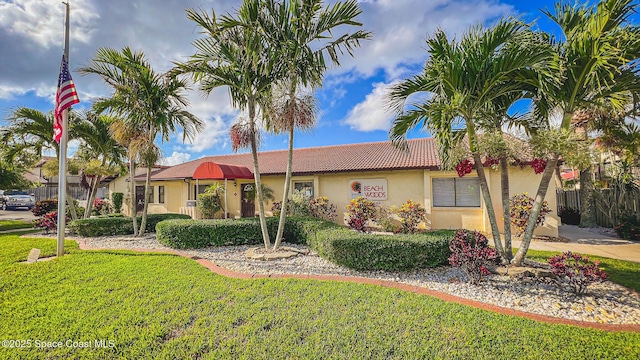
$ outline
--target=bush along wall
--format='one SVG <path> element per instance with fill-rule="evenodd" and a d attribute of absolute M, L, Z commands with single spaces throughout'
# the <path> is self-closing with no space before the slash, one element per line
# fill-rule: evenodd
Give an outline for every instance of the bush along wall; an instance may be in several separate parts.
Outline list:
<path fill-rule="evenodd" d="M 239 219 L 193 220 L 169 220 L 159 223 L 156 229 L 158 242 L 177 249 L 189 249 L 210 246 L 261 245 L 263 241 L 259 222 L 257 218 Z M 339 226 L 316 218 L 287 218 L 283 235 L 284 241 L 290 243 L 298 243 L 307 244 L 309 236 L 314 236 L 320 228 L 331 226 Z M 270 236 L 274 237 L 277 231 L 279 218 L 274 217 L 266 219 Z"/>
<path fill-rule="evenodd" d="M 446 263 L 450 254 L 449 241 L 455 232 L 448 230 L 441 230 L 418 234 L 399 234 L 394 236 L 359 233 L 340 226 L 334 223 L 314 218 L 288 218 L 284 230 L 284 242 L 307 244 L 321 256 L 340 265 L 359 270 L 407 270 L 437 266 Z M 234 245 L 262 245 L 262 238 L 258 219 L 242 219 L 228 220 L 169 220 L 159 223 L 156 229 L 158 241 L 165 245 L 179 249 Z M 278 218 L 268 218 L 269 234 L 276 234 Z"/>
<path fill-rule="evenodd" d="M 133 234 L 133 226 L 131 217 L 98 217 L 96 218 L 82 219 L 70 222 L 68 225 L 69 228 L 80 236 L 89 237 L 120 235 L 129 235 Z M 183 214 L 174 214 L 169 213 L 165 214 L 148 214 L 146 230 L 151 232 L 155 231 L 156 226 L 159 222 L 170 219 L 191 219 L 190 216 Z M 138 224 L 140 224 L 141 216 L 138 216 Z"/>
<path fill-rule="evenodd" d="M 345 228 L 335 228 L 322 231 L 317 234 L 315 242 L 309 245 L 317 251 L 319 255 L 335 263 L 357 270 L 384 270 L 388 271 L 407 270 L 435 267 L 446 263 L 450 254 L 449 241 L 453 236 L 453 231 L 447 230 L 440 230 L 417 234 L 376 235 L 372 234 L 358 233 Z"/>

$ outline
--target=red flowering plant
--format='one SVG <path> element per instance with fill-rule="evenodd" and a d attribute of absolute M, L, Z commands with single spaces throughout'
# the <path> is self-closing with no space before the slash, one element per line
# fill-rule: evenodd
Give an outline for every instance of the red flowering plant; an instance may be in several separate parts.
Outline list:
<path fill-rule="evenodd" d="M 473 168 L 473 165 L 471 161 L 467 159 L 463 159 L 465 160 L 462 160 L 457 164 L 455 168 L 457 172 L 459 177 L 462 177 L 472 172 Z"/>
<path fill-rule="evenodd" d="M 510 198 L 510 215 L 512 227 L 516 236 L 521 236 L 526 228 L 534 201 L 534 199 L 528 196 L 528 193 L 524 193 L 515 195 Z M 548 207 L 548 203 L 544 201 L 536 222 L 536 227 L 542 225 L 546 219 L 546 215 L 552 212 Z"/>
<path fill-rule="evenodd" d="M 402 227 L 401 231 L 404 233 L 413 233 L 416 231 L 417 227 L 421 221 L 423 221 L 426 213 L 425 209 L 418 203 L 408 199 L 406 203 L 403 204 L 397 212 L 399 218 L 400 218 Z"/>
<path fill-rule="evenodd" d="M 547 163 L 547 161 L 543 159 L 539 158 L 534 158 L 531 162 L 531 166 L 534 170 L 535 174 L 539 174 L 543 172 L 546 167 Z"/>
<path fill-rule="evenodd" d="M 376 208 L 373 202 L 359 195 L 356 199 L 351 199 L 350 203 L 346 206 L 348 217 L 348 224 L 352 229 L 363 232 L 367 232 L 367 221 L 376 219 Z"/>
<path fill-rule="evenodd" d="M 568 251 L 562 254 L 550 258 L 549 262 L 551 269 L 555 276 L 554 282 L 560 287 L 569 289 L 576 294 L 583 294 L 586 290 L 588 286 L 596 282 L 602 282 L 606 281 L 607 277 L 606 273 L 598 267 L 599 261 L 591 262 L 588 257 Z"/>
<path fill-rule="evenodd" d="M 613 229 L 617 232 L 616 233 L 620 238 L 635 241 L 640 241 L 640 220 L 635 216 L 631 215 L 629 216 L 625 216 L 620 219 L 620 223 Z"/>
<path fill-rule="evenodd" d="M 451 255 L 448 259 L 451 266 L 462 268 L 468 276 L 470 283 L 475 284 L 481 283 L 484 277 L 490 274 L 489 266 L 497 264 L 499 260 L 499 255 L 497 251 L 489 246 L 487 238 L 482 234 L 476 231 L 471 232 L 463 229 L 459 229 L 452 240 L 450 240 L 449 247 Z"/>
<path fill-rule="evenodd" d="M 35 227 L 44 229 L 45 233 L 49 233 L 49 231 L 53 231 L 57 230 L 58 215 L 57 211 L 51 211 L 43 216 L 37 220 Z M 67 216 L 66 220 L 68 221 L 69 219 Z"/>

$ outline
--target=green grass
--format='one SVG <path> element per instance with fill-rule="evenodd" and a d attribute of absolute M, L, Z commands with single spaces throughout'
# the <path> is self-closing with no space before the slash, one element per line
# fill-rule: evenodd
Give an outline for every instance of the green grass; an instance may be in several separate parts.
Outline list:
<path fill-rule="evenodd" d="M 17 220 L 0 220 L 0 231 L 4 231 L 18 229 L 22 229 L 33 228 L 33 222 L 29 221 Z"/>
<path fill-rule="evenodd" d="M 28 265 L 20 263 L 33 247 L 41 248 L 44 254 L 55 253 L 55 240 L 18 238 L 10 235 L 0 235 L 0 333 L 4 339 L 30 339 L 32 348 L 26 349 L 0 348 L 0 358 L 133 358 L 165 359 L 188 358 L 232 359 L 332 359 L 446 358 L 451 359 L 572 359 L 578 356 L 603 359 L 640 358 L 640 333 L 612 333 L 561 325 L 551 325 L 520 318 L 501 315 L 398 290 L 368 285 L 319 281 L 262 279 L 246 280 L 229 279 L 212 273 L 192 260 L 171 255 L 108 251 L 80 251 L 72 241 L 65 244 L 69 254 L 60 259 Z M 74 348 L 34 349 L 35 341 L 76 341 L 93 343 L 95 339 L 113 340 L 114 348 Z"/>
<path fill-rule="evenodd" d="M 634 290 L 640 293 L 640 263 L 601 257 L 593 255 L 588 255 L 590 260 L 596 260 L 600 261 L 599 267 L 604 270 L 610 280 Z M 549 258 L 560 253 L 556 252 L 529 250 L 527 253 L 527 258 L 538 261 L 547 262 Z"/>

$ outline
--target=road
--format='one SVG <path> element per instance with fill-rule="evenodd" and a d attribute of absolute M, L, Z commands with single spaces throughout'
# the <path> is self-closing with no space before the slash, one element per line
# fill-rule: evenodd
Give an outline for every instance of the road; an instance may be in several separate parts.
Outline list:
<path fill-rule="evenodd" d="M 0 210 L 0 220 L 33 220 L 37 218 L 32 214 L 32 212 L 31 211 L 24 209 L 20 208 L 22 209 L 14 210 Z"/>

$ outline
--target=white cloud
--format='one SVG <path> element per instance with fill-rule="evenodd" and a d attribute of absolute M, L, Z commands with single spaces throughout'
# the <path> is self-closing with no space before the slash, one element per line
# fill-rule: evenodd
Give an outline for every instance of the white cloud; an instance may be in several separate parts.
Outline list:
<path fill-rule="evenodd" d="M 215 116 L 208 119 L 201 119 L 204 123 L 204 130 L 198 134 L 190 144 L 186 144 L 186 148 L 188 151 L 201 152 L 215 147 L 224 145 L 228 137 L 228 132 L 230 125 L 224 121 L 222 117 L 218 116 Z"/>
<path fill-rule="evenodd" d="M 424 62 L 427 55 L 425 49 L 425 39 L 439 27 L 452 36 L 461 33 L 471 25 L 497 18 L 513 11 L 513 6 L 492 0 L 407 0 L 403 1 L 391 0 L 371 0 L 359 2 L 364 13 L 357 19 L 363 23 L 362 29 L 373 32 L 372 40 L 361 42 L 361 48 L 356 49 L 353 58 L 344 55 L 341 60 L 342 68 L 333 70 L 332 74 L 340 74 L 354 69 L 365 78 L 371 76 L 379 69 L 385 70 L 387 82 L 405 74 L 404 64 L 416 64 Z"/>
<path fill-rule="evenodd" d="M 63 37 L 65 6 L 56 0 L 16 0 L 0 3 L 0 26 L 5 28 L 12 33 L 27 37 L 38 45 L 47 48 L 58 45 L 61 50 L 63 46 Z M 96 22 L 99 17 L 91 3 L 85 0 L 77 0 L 72 3 L 73 11 L 73 16 L 70 21 L 70 27 L 71 37 L 84 43 L 89 41 L 94 30 L 92 25 Z"/>
<path fill-rule="evenodd" d="M 174 151 L 171 156 L 163 158 L 161 161 L 161 164 L 171 166 L 183 163 L 189 161 L 191 158 L 191 154 L 187 153 Z"/>
<path fill-rule="evenodd" d="M 386 97 L 390 88 L 394 83 L 374 83 L 374 89 L 371 93 L 367 95 L 364 101 L 354 106 L 350 111 L 343 122 L 348 125 L 354 130 L 361 131 L 389 130 L 392 116 L 388 110 L 386 104 Z"/>

